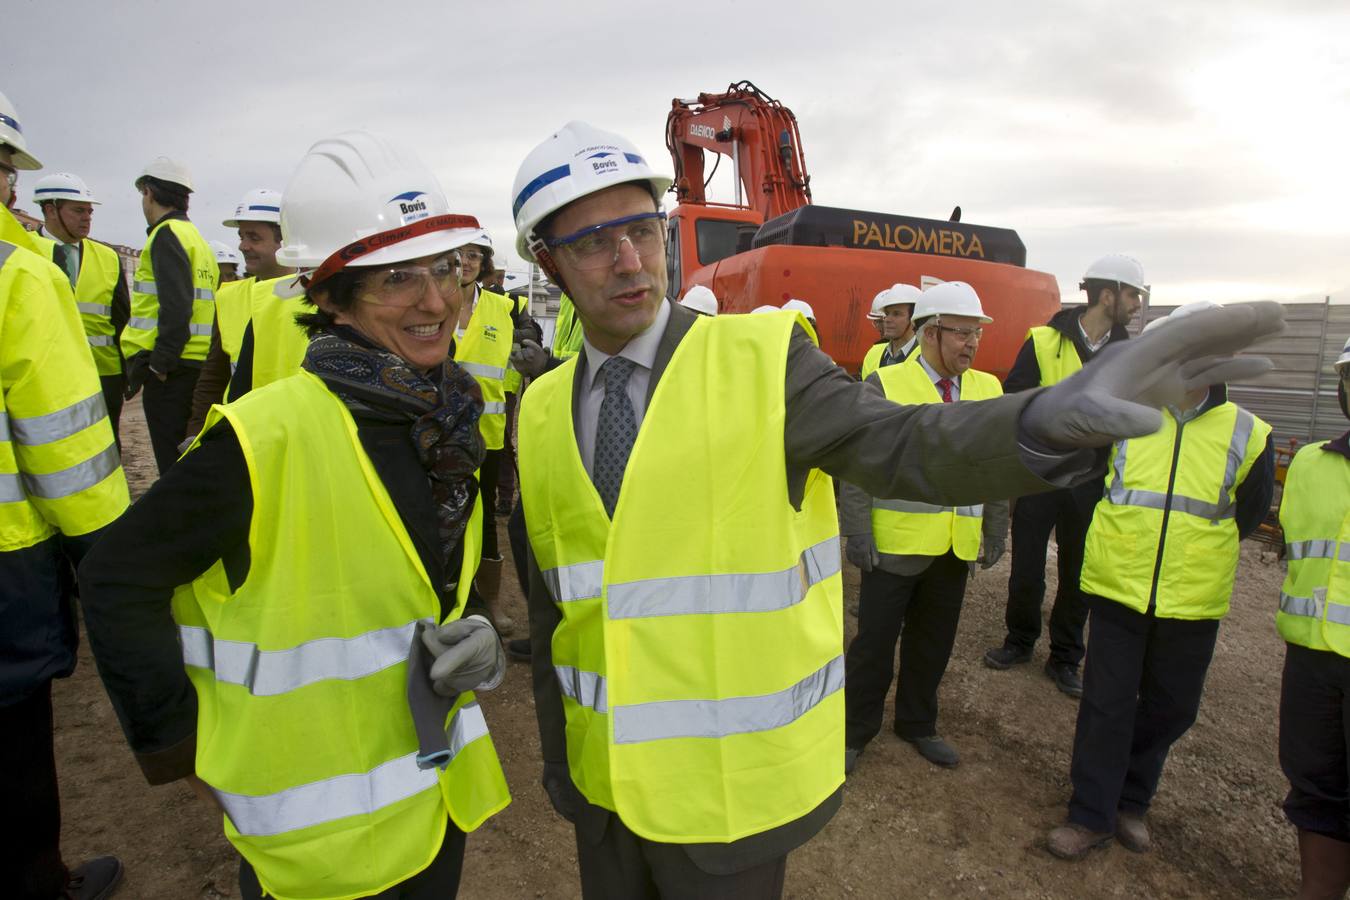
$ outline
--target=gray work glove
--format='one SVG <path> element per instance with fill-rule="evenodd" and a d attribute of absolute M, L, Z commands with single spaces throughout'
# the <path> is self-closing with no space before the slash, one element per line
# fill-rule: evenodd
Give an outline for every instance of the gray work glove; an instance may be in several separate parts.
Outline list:
<path fill-rule="evenodd" d="M 856 566 L 864 573 L 871 572 L 880 561 L 880 557 L 872 533 L 853 535 L 847 537 L 845 555 L 847 560 Z"/>
<path fill-rule="evenodd" d="M 555 811 L 567 821 L 574 824 L 582 797 L 571 778 L 567 763 L 545 762 L 542 779 L 543 786 Z"/>
<path fill-rule="evenodd" d="M 1001 540 L 996 541 L 984 541 L 976 561 L 982 569 L 988 569 L 994 566 L 1005 553 L 1005 543 Z"/>
<path fill-rule="evenodd" d="M 537 377 L 544 372 L 550 355 L 535 340 L 522 340 L 519 349 L 514 349 L 510 355 L 511 364 L 518 372 L 529 377 Z"/>
<path fill-rule="evenodd" d="M 481 616 L 475 615 L 445 623 L 436 628 L 426 628 L 422 634 L 423 643 L 435 659 L 428 675 L 437 694 L 451 696 L 470 690 L 490 690 L 498 686 L 503 678 L 506 666 L 505 656 L 499 638 L 489 622 Z"/>
<path fill-rule="evenodd" d="M 1029 437 L 1049 448 L 1061 450 L 1107 446 L 1116 441 L 1155 433 L 1161 427 L 1161 407 L 1180 406 L 1188 391 L 1219 383 L 1250 379 L 1271 369 L 1270 361 L 1261 357 L 1233 358 L 1234 354 L 1263 339 L 1283 332 L 1283 308 L 1276 302 L 1255 302 L 1205 310 L 1131 340 L 1108 346 L 1090 365 L 1035 397 L 1022 412 L 1021 424 Z"/>

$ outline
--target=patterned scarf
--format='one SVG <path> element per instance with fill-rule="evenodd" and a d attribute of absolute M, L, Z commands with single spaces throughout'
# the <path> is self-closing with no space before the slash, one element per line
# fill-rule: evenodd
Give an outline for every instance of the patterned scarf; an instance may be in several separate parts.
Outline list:
<path fill-rule="evenodd" d="M 349 327 L 334 324 L 311 338 L 302 367 L 317 376 L 356 416 L 391 423 L 410 422 L 412 443 L 429 480 L 436 509 L 443 564 L 448 567 L 452 553 L 463 536 L 478 492 L 474 474 L 483 461 L 485 450 L 477 423 L 484 407 L 480 389 L 474 378 L 450 359 L 427 375 L 412 367 L 400 357 L 376 345 Z M 446 571 L 447 578 L 456 579 L 459 573 Z"/>

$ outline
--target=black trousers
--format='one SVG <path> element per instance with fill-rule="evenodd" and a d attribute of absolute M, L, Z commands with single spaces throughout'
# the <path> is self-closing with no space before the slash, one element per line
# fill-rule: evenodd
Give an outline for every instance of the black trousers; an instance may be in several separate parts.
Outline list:
<path fill-rule="evenodd" d="M 1048 541 L 1052 530 L 1056 533 L 1058 552 L 1058 586 L 1050 617 L 1050 660 L 1078 667 L 1084 655 L 1083 630 L 1087 612 L 1079 587 L 1085 540 L 1091 509 L 1067 489 L 1022 497 L 1016 501 L 1011 519 L 1012 558 L 1005 618 L 1007 629 L 1006 644 L 1030 651 L 1040 636 L 1042 621 L 1042 604 L 1046 588 L 1045 571 Z"/>
<path fill-rule="evenodd" d="M 934 559 L 926 570 L 917 576 L 899 576 L 875 569 L 862 575 L 859 604 L 859 629 L 846 654 L 846 745 L 860 749 L 880 732 L 885 698 L 893 678 L 896 643 L 900 642 L 900 668 L 896 692 L 894 730 L 900 737 L 915 738 L 935 735 L 938 711 L 937 692 L 952 651 L 969 570 L 968 564 L 950 552 Z"/>
<path fill-rule="evenodd" d="M 482 520 L 482 551 L 481 555 L 483 559 L 497 559 L 501 557 L 496 530 L 496 507 L 498 478 L 504 450 L 487 450 L 480 471 L 479 489 L 481 496 Z"/>
<path fill-rule="evenodd" d="M 1219 627 L 1219 620 L 1177 620 L 1140 613 L 1105 598 L 1088 595 L 1091 639 L 1084 674 L 1084 691 L 1079 707 L 1070 772 L 1073 791 L 1069 805 L 1068 820 L 1098 832 L 1114 831 L 1118 810 L 1140 815 L 1146 812 L 1156 791 L 1170 747 L 1195 722 Z"/>
<path fill-rule="evenodd" d="M 461 878 L 467 836 L 451 822 L 447 822 L 447 830 L 441 849 L 428 867 L 410 878 L 374 895 L 369 895 L 369 900 L 453 900 L 457 893 Z M 241 900 L 263 900 L 262 889 L 254 869 L 241 856 L 239 879 Z"/>
<path fill-rule="evenodd" d="M 120 454 L 121 450 L 119 427 L 121 410 L 123 405 L 126 382 L 126 376 L 119 373 L 115 375 L 99 375 L 101 387 L 107 413 L 112 429 L 114 439 Z"/>
<path fill-rule="evenodd" d="M 776 900 L 783 895 L 787 854 L 754 867 L 728 874 L 713 874 L 699 868 L 681 845 L 655 842 L 640 837 L 627 828 L 617 816 L 612 816 L 599 842 L 592 842 L 577 832 L 577 848 L 583 899 L 588 900 Z"/>
<path fill-rule="evenodd" d="M 1287 818 L 1295 827 L 1350 843 L 1350 660 L 1332 651 L 1315 650 L 1288 643 L 1281 689 L 1279 747 L 1280 764 L 1291 786 L 1283 807 Z"/>
<path fill-rule="evenodd" d="M 191 412 L 193 392 L 200 372 L 199 368 L 180 365 L 167 375 L 163 383 L 152 373 L 148 373 L 143 387 L 143 409 L 159 473 L 163 474 L 179 457 L 178 446 L 184 439 Z"/>
<path fill-rule="evenodd" d="M 54 732 L 51 682 L 47 681 L 43 686 L 16 704 L 0 707 L 0 808 L 4 808 L 7 826 L 0 834 L 0 896 L 22 900 L 53 900 L 61 895 L 67 884 L 67 871 L 62 861 L 59 843 L 61 823 L 60 805 L 54 749 Z"/>

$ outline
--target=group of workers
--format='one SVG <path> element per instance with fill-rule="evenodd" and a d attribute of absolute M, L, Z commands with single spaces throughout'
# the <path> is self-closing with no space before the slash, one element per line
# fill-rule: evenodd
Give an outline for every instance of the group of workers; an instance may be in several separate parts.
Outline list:
<path fill-rule="evenodd" d="M 451 897 L 458 891 L 467 836 L 510 800 L 477 694 L 501 683 L 507 662 L 486 594 L 488 454 L 503 447 L 506 369 L 533 378 L 519 400 L 518 458 L 532 678 L 547 796 L 575 829 L 582 893 L 588 897 L 780 897 L 788 858 L 840 809 L 848 749 L 879 727 L 879 701 L 863 687 L 903 624 L 926 634 L 897 729 L 930 758 L 941 755 L 934 694 L 957 615 L 934 600 L 965 580 L 970 561 L 996 559 L 996 505 L 1107 478 L 1088 539 L 1082 589 L 1096 594 L 1069 825 L 1098 842 L 1119 810 L 1142 814 L 1167 747 L 1186 716 L 1173 688 L 1197 689 L 1228 594 L 1186 561 L 1236 555 L 1243 497 L 1269 429 L 1222 398 L 1222 383 L 1260 373 L 1267 362 L 1234 354 L 1283 327 L 1275 303 L 1197 310 L 1055 379 L 1033 333 L 1043 384 L 1013 394 L 970 366 L 987 320 L 971 287 L 950 282 L 913 297 L 918 353 L 887 344 L 887 364 L 860 383 L 825 356 L 801 313 L 705 317 L 667 299 L 662 176 L 626 138 L 574 121 L 545 138 L 521 163 L 510 196 L 520 256 L 538 264 L 571 300 L 550 354 L 513 305 L 468 278 L 490 250 L 477 219 L 456 210 L 429 169 L 405 146 L 359 130 L 315 142 L 280 195 L 254 192 L 234 215 L 253 285 L 220 288 L 214 256 L 185 215 L 192 182 L 180 164 L 158 159 L 137 180 L 150 229 L 120 339 L 129 390 L 142 393 L 162 476 L 131 505 L 96 361 L 105 326 L 79 318 L 115 305 L 95 243 L 47 217 L 48 248 L 0 212 L 0 612 L 3 616 L 0 794 L 27 827 L 0 847 L 7 896 L 107 898 L 122 875 L 112 856 L 68 869 L 61 860 L 50 682 L 74 668 L 74 581 L 100 675 L 137 761 L 151 784 L 183 780 L 220 811 L 245 898 Z M 1300 677 L 1342 685 L 1344 644 L 1334 631 L 1340 535 L 1324 508 L 1299 520 L 1304 537 L 1280 628 L 1320 657 Z M 1339 799 L 1316 771 L 1296 786 L 1304 828 L 1330 866 L 1345 851 L 1344 764 Z M 833 477 L 844 482 L 849 558 L 867 564 L 858 642 L 843 653 L 842 566 Z M 13 106 L 0 96 L 0 199 L 11 201 L 18 170 L 39 169 Z M 194 393 L 216 351 L 233 372 L 198 428 L 189 428 Z M 1115 553 L 1120 544 L 1143 547 L 1152 526 L 1158 555 Z"/>

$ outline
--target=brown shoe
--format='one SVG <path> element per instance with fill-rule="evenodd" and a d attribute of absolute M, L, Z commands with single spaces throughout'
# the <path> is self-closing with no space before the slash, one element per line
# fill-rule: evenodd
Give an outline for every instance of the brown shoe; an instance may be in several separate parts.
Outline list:
<path fill-rule="evenodd" d="M 1144 816 L 1122 812 L 1118 812 L 1115 836 L 1120 844 L 1128 850 L 1135 853 L 1149 853 L 1152 848 L 1150 831 Z"/>
<path fill-rule="evenodd" d="M 1095 848 L 1104 846 L 1112 840 L 1113 834 L 1109 832 L 1094 832 L 1081 825 L 1074 823 L 1069 823 L 1052 830 L 1048 836 L 1047 842 L 1048 848 L 1053 855 L 1059 858 L 1069 860 L 1078 860 Z"/>

